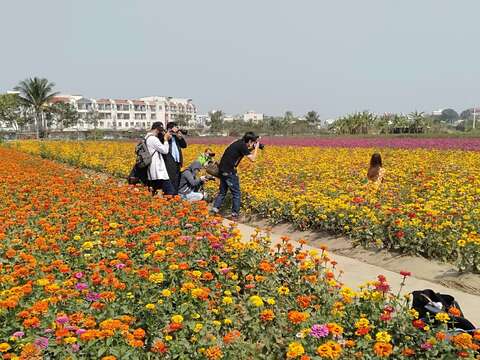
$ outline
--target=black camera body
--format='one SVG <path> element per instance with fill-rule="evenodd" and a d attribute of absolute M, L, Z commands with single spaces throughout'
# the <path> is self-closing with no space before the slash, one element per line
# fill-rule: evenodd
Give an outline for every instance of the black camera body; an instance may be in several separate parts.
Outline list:
<path fill-rule="evenodd" d="M 260 150 L 264 150 L 265 146 L 264 144 L 260 143 L 258 147 L 259 147 Z"/>

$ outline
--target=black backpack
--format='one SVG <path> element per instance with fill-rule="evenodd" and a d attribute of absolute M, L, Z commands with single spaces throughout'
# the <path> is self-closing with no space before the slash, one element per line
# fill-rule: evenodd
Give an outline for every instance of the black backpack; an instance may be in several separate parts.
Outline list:
<path fill-rule="evenodd" d="M 136 159 L 135 166 L 140 169 L 144 168 L 148 168 L 150 165 L 152 160 L 152 156 L 154 155 L 156 151 L 152 154 L 151 155 L 149 151 L 146 142 L 149 136 L 154 136 L 150 134 L 151 135 L 148 135 L 137 144 L 135 148 Z"/>
<path fill-rule="evenodd" d="M 448 323 L 448 327 L 451 328 L 461 329 L 465 331 L 472 331 L 476 329 L 474 325 L 464 317 L 464 315 L 460 308 L 460 306 L 453 296 L 446 294 L 441 294 L 430 289 L 426 289 L 419 291 L 413 291 L 412 294 L 413 297 L 412 308 L 416 310 L 419 314 L 419 319 L 434 318 L 437 313 L 442 312 L 448 312 L 450 307 L 455 307 L 460 310 L 460 316 L 454 316 L 450 315 L 452 321 Z M 434 303 L 440 304 L 440 308 L 436 307 Z"/>

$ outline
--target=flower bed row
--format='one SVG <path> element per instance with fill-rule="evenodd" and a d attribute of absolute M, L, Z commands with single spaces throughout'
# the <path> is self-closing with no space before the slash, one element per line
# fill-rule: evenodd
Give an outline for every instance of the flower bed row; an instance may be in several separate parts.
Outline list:
<path fill-rule="evenodd" d="M 447 340 L 446 325 L 450 318 L 446 312 L 437 317 L 438 328 L 426 320 L 419 320 L 416 311 L 408 310 L 407 299 L 390 293 L 387 281 L 383 276 L 362 286 L 359 292 L 342 286 L 324 248 L 308 252 L 292 246 L 287 240 L 272 252 L 267 237 L 259 235 L 243 244 L 237 230 L 224 227 L 217 218 L 208 217 L 205 203 L 192 204 L 151 196 L 141 189 L 118 185 L 117 181 L 86 177 L 82 172 L 9 149 L 0 148 L 0 353 L 3 359 L 158 359 L 341 359 L 416 358 L 431 359 L 457 357 L 474 358 L 475 340 L 480 334 L 455 336 Z"/>
<path fill-rule="evenodd" d="M 454 150 L 445 151 L 418 149 L 405 150 L 397 149 L 381 149 L 387 173 L 383 186 L 377 189 L 366 184 L 365 176 L 370 156 L 375 149 L 369 148 L 346 149 L 306 147 L 267 147 L 256 164 L 242 162 L 240 174 L 244 200 L 244 211 L 258 213 L 274 222 L 288 221 L 302 228 L 315 228 L 348 235 L 364 246 L 382 248 L 438 259 L 456 264 L 463 271 L 480 272 L 480 158 L 477 152 Z M 133 159 L 133 144 L 117 142 L 33 142 L 17 142 L 14 146 L 23 151 L 66 162 L 75 166 L 86 167 L 125 177 L 129 172 Z M 204 145 L 190 145 L 185 154 L 187 165 L 203 150 Z M 224 146 L 214 145 L 213 150 L 221 155 Z M 216 190 L 216 183 L 209 183 L 208 188 L 213 194 Z"/>

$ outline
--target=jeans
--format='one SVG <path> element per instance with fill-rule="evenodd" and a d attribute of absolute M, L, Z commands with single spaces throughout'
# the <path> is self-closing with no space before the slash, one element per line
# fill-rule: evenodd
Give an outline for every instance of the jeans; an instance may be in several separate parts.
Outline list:
<path fill-rule="evenodd" d="M 195 192 L 193 191 L 189 193 L 181 195 L 181 198 L 188 201 L 199 201 L 203 199 L 203 194 L 199 192 Z"/>
<path fill-rule="evenodd" d="M 151 180 L 150 182 L 150 186 L 151 186 L 153 191 L 152 192 L 154 196 L 160 188 L 162 190 L 164 195 L 173 195 L 175 194 L 175 190 L 170 180 Z"/>
<path fill-rule="evenodd" d="M 241 202 L 241 196 L 239 180 L 237 173 L 230 173 L 227 175 L 222 174 L 220 178 L 220 185 L 219 192 L 214 202 L 214 208 L 219 209 L 222 205 L 226 196 L 228 190 L 230 190 L 232 197 L 232 214 L 238 215 L 240 210 Z"/>

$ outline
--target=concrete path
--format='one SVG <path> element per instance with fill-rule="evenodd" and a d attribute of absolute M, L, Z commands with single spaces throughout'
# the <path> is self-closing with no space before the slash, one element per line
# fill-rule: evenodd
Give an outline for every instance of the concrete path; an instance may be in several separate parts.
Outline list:
<path fill-rule="evenodd" d="M 403 278 L 400 274 L 354 259 L 339 255 L 329 252 L 329 257 L 338 262 L 337 269 L 344 271 L 340 280 L 348 286 L 355 290 L 362 284 L 368 281 L 375 280 L 379 274 L 384 275 L 391 287 L 393 293 L 397 293 Z M 448 288 L 429 281 L 418 279 L 412 276 L 407 278 L 406 284 L 401 293 L 407 293 L 415 290 L 432 289 L 437 292 L 451 295 L 455 297 L 466 317 L 470 321 L 476 326 L 480 328 L 480 296 L 471 295 L 458 290 Z M 238 228 L 241 232 L 243 239 L 247 242 L 256 229 L 248 225 L 238 224 Z M 270 233 L 273 246 L 281 241 L 282 234 Z M 313 249 L 314 247 L 303 245 L 307 249 Z M 414 273 L 416 269 L 404 269 Z M 225 224 L 231 223 L 226 219 Z M 299 243 L 291 241 L 294 245 Z"/>

